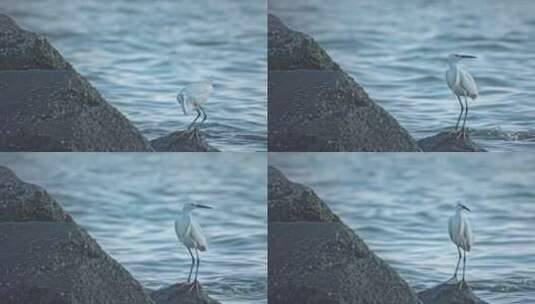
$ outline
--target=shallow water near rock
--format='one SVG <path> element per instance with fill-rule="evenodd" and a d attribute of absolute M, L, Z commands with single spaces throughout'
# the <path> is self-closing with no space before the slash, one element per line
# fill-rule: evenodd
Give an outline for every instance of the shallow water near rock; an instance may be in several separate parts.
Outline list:
<path fill-rule="evenodd" d="M 535 217 L 535 187 L 535 156 L 515 153 L 499 154 L 484 153 L 466 155 L 446 154 L 390 154 L 312 153 L 306 154 L 284 153 L 270 153 L 269 163 L 282 171 L 290 180 L 310 186 L 331 208 L 334 212 L 364 240 L 372 250 L 394 267 L 407 282 L 417 291 L 433 287 L 447 280 L 452 276 L 457 260 L 457 252 L 448 235 L 447 220 L 452 214 L 456 201 L 461 200 L 472 209 L 470 216 L 475 236 L 475 243 L 467 258 L 467 279 L 478 297 L 492 304 L 532 303 L 535 298 Z"/>
<path fill-rule="evenodd" d="M 210 296 L 224 303 L 267 303 L 266 294 L 267 266 L 266 155 L 257 154 L 157 153 L 142 154 L 62 153 L 47 154 L 31 153 L 1 153 L 0 164 L 11 168 L 22 180 L 42 186 L 73 216 L 74 220 L 91 234 L 104 250 L 129 270 L 142 285 L 153 290 L 186 280 L 191 260 L 186 248 L 179 244 L 174 231 L 174 220 L 183 202 L 198 202 L 213 206 L 214 210 L 195 210 L 194 216 L 202 226 L 208 240 L 208 251 L 201 253 L 199 278 L 204 288 Z"/>
<path fill-rule="evenodd" d="M 11 16 L 24 28 L 44 35 L 80 73 L 88 78 L 111 104 L 120 110 L 149 140 L 185 128 L 195 117 L 184 117 L 176 100 L 176 94 L 185 84 L 206 79 L 212 79 L 215 87 L 213 96 L 208 100 L 205 108 L 208 118 L 204 127 L 209 135 L 208 142 L 223 151 L 263 151 L 267 149 L 266 18 L 265 1 L 174 1 L 166 0 L 151 2 L 120 0 L 116 1 L 93 0 L 87 1 L 64 1 L 60 0 L 22 1 L 7 0 L 2 3 L 2 12 Z"/>
<path fill-rule="evenodd" d="M 468 125 L 474 140 L 490 151 L 522 151 L 535 149 L 535 127 L 533 123 L 535 92 L 535 58 L 532 51 L 535 47 L 535 2 L 526 0 L 504 2 L 499 0 L 453 1 L 364 1 L 336 0 L 328 3 L 318 0 L 269 0 L 269 11 L 280 17 L 290 28 L 308 33 L 320 43 L 340 66 L 360 83 L 372 97 L 391 114 L 419 140 L 454 127 L 460 110 L 458 102 L 448 89 L 444 79 L 447 66 L 447 55 L 452 52 L 460 52 L 478 56 L 477 60 L 466 61 L 462 64 L 474 77 L 480 89 L 480 97 L 470 104 Z"/>

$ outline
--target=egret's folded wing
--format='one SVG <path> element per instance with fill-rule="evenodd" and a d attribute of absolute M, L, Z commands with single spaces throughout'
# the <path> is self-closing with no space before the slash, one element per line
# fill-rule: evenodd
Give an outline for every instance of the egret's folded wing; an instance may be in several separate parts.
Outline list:
<path fill-rule="evenodd" d="M 466 71 L 462 69 L 460 71 L 461 80 L 461 84 L 462 88 L 466 91 L 471 98 L 476 98 L 478 95 L 478 89 L 475 81 L 473 77 Z"/>
<path fill-rule="evenodd" d="M 465 240 L 466 244 L 466 251 L 470 251 L 474 241 L 474 235 L 473 235 L 471 226 L 469 221 L 466 218 L 463 233 L 463 239 Z"/>
<path fill-rule="evenodd" d="M 181 242 L 184 242 L 186 237 L 191 231 L 191 226 L 189 221 L 180 220 L 176 220 L 178 221 L 175 221 L 175 231 L 178 238 Z"/>
<path fill-rule="evenodd" d="M 204 251 L 207 249 L 207 242 L 203 232 L 200 226 L 195 222 L 193 222 L 191 226 L 190 236 L 196 243 L 199 250 Z"/>

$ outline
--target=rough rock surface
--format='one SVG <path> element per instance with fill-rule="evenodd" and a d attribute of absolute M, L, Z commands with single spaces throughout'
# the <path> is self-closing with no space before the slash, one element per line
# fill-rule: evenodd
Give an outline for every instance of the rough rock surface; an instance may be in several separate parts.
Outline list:
<path fill-rule="evenodd" d="M 104 100 L 100 94 L 86 79 L 79 75 L 45 39 L 36 34 L 23 30 L 8 16 L 0 14 L 0 150 L 5 151 L 150 151 L 149 144 L 132 124 L 119 112 Z"/>
<path fill-rule="evenodd" d="M 56 69 L 73 70 L 72 66 L 67 62 L 55 48 L 51 46 L 47 40 L 38 34 L 21 29 L 11 17 L 0 13 L 0 70 L 37 69 Z"/>
<path fill-rule="evenodd" d="M 153 149 L 158 152 L 219 152 L 219 150 L 209 145 L 204 139 L 200 131 L 193 131 L 197 133 L 192 137 L 190 132 L 186 131 L 177 131 L 172 133 L 165 136 L 161 137 L 155 139 L 150 142 Z"/>
<path fill-rule="evenodd" d="M 8 168 L 0 166 L 0 222 L 9 221 L 47 221 L 73 223 L 71 216 L 65 212 L 57 202 L 41 187 L 23 182 Z"/>
<path fill-rule="evenodd" d="M 488 152 L 479 146 L 468 137 L 468 133 L 466 139 L 461 138 L 457 138 L 458 133 L 445 132 L 441 132 L 436 135 L 419 140 L 418 144 L 424 152 Z"/>
<path fill-rule="evenodd" d="M 269 130 L 268 139 L 270 151 L 418 151 L 418 145 L 405 129 L 400 126 L 398 122 L 383 109 L 372 101 L 359 85 L 341 71 L 294 70 L 290 71 L 269 72 L 269 105 L 268 114 Z"/>
<path fill-rule="evenodd" d="M 270 166 L 268 169 L 268 220 L 273 222 L 292 221 L 308 221 L 331 222 L 340 222 L 338 216 L 332 212 L 328 206 L 316 195 L 312 189 L 303 185 L 289 181 L 278 169 Z"/>
<path fill-rule="evenodd" d="M 284 25 L 280 19 L 270 13 L 268 16 L 268 67 L 269 71 L 283 70 L 304 69 L 333 70 L 340 70 L 340 67 L 330 57 L 327 53 L 312 37 L 300 32 L 291 30 Z"/>
<path fill-rule="evenodd" d="M 268 50 L 269 70 L 268 121 L 269 127 L 268 142 L 270 151 L 418 151 L 419 149 L 415 141 L 403 127 L 388 113 L 378 106 L 356 82 L 343 71 L 313 39 L 302 33 L 290 30 L 275 16 L 268 15 Z"/>
<path fill-rule="evenodd" d="M 83 303 L 103 303 L 146 304 L 151 302 L 139 283 L 119 264 L 106 254 L 86 232 L 75 224 L 48 222 L 2 222 L 0 226 L 0 277 L 0 296 L 5 304 L 40 303 L 60 304 Z"/>
<path fill-rule="evenodd" d="M 61 304 L 84 303 L 151 304 L 151 300 L 144 292 L 141 285 L 119 264 L 104 252 L 85 230 L 79 227 L 57 202 L 53 199 L 40 187 L 23 182 L 10 170 L 0 166 L 0 297 L 2 303 L 11 304 L 39 303 L 46 304 Z"/>
<path fill-rule="evenodd" d="M 374 254 L 358 236 L 327 209 L 324 209 L 325 204 L 309 189 L 299 184 L 291 183 L 276 169 L 270 168 L 268 183 L 269 191 L 269 207 L 270 217 L 268 225 L 268 295 L 270 304 L 289 303 L 331 304 L 344 303 L 420 303 L 417 296 L 403 279 L 386 263 Z M 314 214 L 323 214 L 324 220 L 320 220 L 321 216 L 315 216 L 313 221 L 305 221 L 310 217 L 308 212 L 295 212 L 296 206 L 301 210 L 316 210 Z M 289 218 L 279 215 L 285 203 L 289 206 L 288 213 L 293 214 Z M 313 206 L 308 207 L 302 206 L 311 200 Z M 287 221 L 273 221 L 280 218 Z M 272 218 L 271 213 L 278 216 Z"/>
<path fill-rule="evenodd" d="M 418 295 L 424 304 L 488 304 L 488 303 L 480 299 L 475 295 L 470 287 L 464 284 L 461 290 L 459 283 L 451 283 L 447 282 L 437 286 L 418 293 Z"/>
<path fill-rule="evenodd" d="M 149 295 L 156 304 L 173 304 L 177 303 L 186 304 L 216 304 L 221 303 L 213 299 L 208 296 L 200 285 L 197 293 L 193 290 L 190 291 L 191 284 L 179 283 L 167 287 L 153 292 Z"/>

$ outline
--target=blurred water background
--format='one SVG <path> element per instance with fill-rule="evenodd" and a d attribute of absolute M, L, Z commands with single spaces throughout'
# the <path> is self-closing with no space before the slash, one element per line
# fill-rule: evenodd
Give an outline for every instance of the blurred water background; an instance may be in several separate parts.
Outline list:
<path fill-rule="evenodd" d="M 492 0 L 476 0 L 472 1 L 454 0 L 369 1 L 335 0 L 327 2 L 320 0 L 269 0 L 269 11 L 278 16 L 291 28 L 308 33 L 325 48 L 335 61 L 364 87 L 371 97 L 387 110 L 418 139 L 455 127 L 460 108 L 457 100 L 448 89 L 445 79 L 448 53 L 457 52 L 475 55 L 478 59 L 464 62 L 463 66 L 473 75 L 480 89 L 480 97 L 471 104 L 467 123 L 475 140 L 491 151 L 518 151 L 535 149 L 535 106 L 535 23 L 535 1 L 525 0 L 508 1 Z"/>
<path fill-rule="evenodd" d="M 174 230 L 174 221 L 184 202 L 197 202 L 213 206 L 214 210 L 195 210 L 193 215 L 203 228 L 208 240 L 208 250 L 201 253 L 199 279 L 210 295 L 224 303 L 267 303 L 266 292 L 267 284 L 266 155 L 261 153 L 227 153 L 217 154 L 197 153 L 161 153 L 155 154 L 109 153 L 15 153 L 0 153 L 0 164 L 10 167 L 22 180 L 42 186 L 72 215 L 76 222 L 87 230 L 94 237 L 104 250 L 124 266 L 146 287 L 156 289 L 187 280 L 191 259 L 188 252 L 177 240 Z"/>
<path fill-rule="evenodd" d="M 267 150 L 266 19 L 266 2 L 261 0 L 249 1 L 231 0 L 223 1 L 209 0 L 187 1 L 161 0 L 153 1 L 131 0 L 73 0 L 4 0 L 0 6 L 0 12 L 10 15 L 24 28 L 43 34 L 81 74 L 87 77 L 99 90 L 108 101 L 126 115 L 143 134 L 151 139 L 182 129 L 195 117 L 184 117 L 176 101 L 176 95 L 183 86 L 192 82 L 209 79 L 214 81 L 215 90 L 205 107 L 208 117 L 205 126 L 211 144 L 224 151 L 263 151 Z"/>
<path fill-rule="evenodd" d="M 475 235 L 475 244 L 467 257 L 467 280 L 481 299 L 494 304 L 533 303 L 535 298 L 535 156 L 526 153 L 488 154 L 441 154 L 425 155 L 421 154 L 305 153 L 270 153 L 269 163 L 280 169 L 289 179 L 310 186 L 378 255 L 388 261 L 417 292 L 432 287 L 449 279 L 454 272 L 458 255 L 455 246 L 449 239 L 447 220 L 453 214 L 456 201 L 463 201 L 472 211 L 469 215 Z"/>

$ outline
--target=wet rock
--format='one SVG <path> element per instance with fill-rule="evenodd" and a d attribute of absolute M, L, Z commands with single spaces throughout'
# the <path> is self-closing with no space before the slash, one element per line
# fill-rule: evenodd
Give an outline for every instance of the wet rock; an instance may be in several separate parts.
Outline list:
<path fill-rule="evenodd" d="M 271 217 L 268 224 L 268 278 L 269 284 L 268 295 L 270 304 L 289 303 L 331 304 L 344 303 L 412 303 L 416 304 L 420 302 L 417 296 L 403 279 L 385 262 L 371 251 L 357 235 L 336 217 L 333 214 L 324 221 L 318 221 L 318 215 L 311 221 L 304 221 L 298 216 L 286 219 L 291 221 L 274 221 Z M 303 209 L 317 209 L 319 205 L 326 206 L 316 195 L 313 200 L 306 199 L 307 195 L 298 195 L 311 190 L 303 186 L 290 182 L 276 169 L 271 168 L 269 174 L 269 207 L 271 212 L 273 206 L 277 206 L 277 212 L 282 213 L 285 201 L 288 205 L 288 213 L 295 214 L 295 205 L 303 205 L 311 201 L 313 206 L 309 207 L 302 206 Z M 325 208 L 324 213 L 332 213 Z"/>
<path fill-rule="evenodd" d="M 65 212 L 57 202 L 41 187 L 23 182 L 8 168 L 0 166 L 0 222 L 9 221 L 49 221 L 56 222 L 73 223 L 71 216 Z"/>
<path fill-rule="evenodd" d="M 221 302 L 219 302 L 209 297 L 205 292 L 200 284 L 199 285 L 197 292 L 194 290 L 190 290 L 191 284 L 181 283 L 177 283 L 170 286 L 153 292 L 149 295 L 156 304 L 173 304 L 177 303 L 186 304 L 217 304 Z"/>
<path fill-rule="evenodd" d="M 343 71 L 313 39 L 302 33 L 290 30 L 276 17 L 269 15 L 269 39 L 268 44 L 269 64 L 268 83 L 269 87 L 268 104 L 268 121 L 269 127 L 268 142 L 270 151 L 418 151 L 419 149 L 415 141 L 403 127 L 388 113 L 370 99 L 364 89 Z"/>
<path fill-rule="evenodd" d="M 289 181 L 279 170 L 273 167 L 268 167 L 268 220 L 273 222 L 280 221 L 308 221 L 331 222 L 340 222 L 338 216 L 334 214 L 326 204 L 316 195 L 312 189 L 303 185 Z"/>
<path fill-rule="evenodd" d="M 35 303 L 53 304 L 90 303 L 106 303 L 143 304 L 152 303 L 150 299 L 144 292 L 140 284 L 119 264 L 105 253 L 93 239 L 82 229 L 75 224 L 51 222 L 2 222 L 0 226 L 0 277 L 0 294 L 2 298 L 2 303 L 10 304 Z"/>
<path fill-rule="evenodd" d="M 487 152 L 487 150 L 481 148 L 478 144 L 474 142 L 469 138 L 468 133 L 466 138 L 458 137 L 458 133 L 445 132 L 441 132 L 436 135 L 419 140 L 418 144 L 424 152 Z"/>
<path fill-rule="evenodd" d="M 72 67 L 50 43 L 43 37 L 35 33 L 21 29 L 12 18 L 4 14 L 0 14 L 0 70 L 10 70 L 43 69 L 56 69 L 73 70 Z"/>
<path fill-rule="evenodd" d="M 150 142 L 154 150 L 158 152 L 219 152 L 219 150 L 209 145 L 204 139 L 202 134 L 196 128 L 193 134 L 189 131 L 177 131 L 162 137 L 155 139 Z"/>
<path fill-rule="evenodd" d="M 463 284 L 462 288 L 459 286 L 460 282 L 447 282 L 441 284 L 437 286 L 418 293 L 418 295 L 424 304 L 488 304 L 488 303 L 480 299 L 473 293 L 472 289 L 469 285 Z"/>
<path fill-rule="evenodd" d="M 86 79 L 79 75 L 45 39 L 36 34 L 21 29 L 10 17 L 0 14 L 0 151 L 150 151 L 149 144 L 132 124 L 119 112 L 104 100 L 100 94 Z"/>
<path fill-rule="evenodd" d="M 5 151 L 150 151 L 149 144 L 125 117 L 105 101 L 93 87 L 74 72 L 62 70 L 33 70 L 19 71 L 0 71 L 0 83 L 2 87 L 0 97 L 0 150 Z"/>
<path fill-rule="evenodd" d="M 339 66 L 333 61 L 327 53 L 312 37 L 300 32 L 291 30 L 284 25 L 281 20 L 272 14 L 268 14 L 268 59 L 269 71 L 282 70 L 305 69 L 330 70 L 340 70 Z"/>
<path fill-rule="evenodd" d="M 98 303 L 135 304 L 151 304 L 151 300 L 144 292 L 141 285 L 118 263 L 103 251 L 92 237 L 74 222 L 69 214 L 63 211 L 62 207 L 40 187 L 23 182 L 8 168 L 0 166 L 0 296 L 2 303 L 11 304 L 41 303 L 46 304 Z"/>
<path fill-rule="evenodd" d="M 269 124 L 268 142 L 270 151 L 418 151 L 418 147 L 415 141 L 399 123 L 383 109 L 372 101 L 361 87 L 343 72 L 338 71 L 294 70 L 286 71 L 269 72 L 268 120 Z"/>

